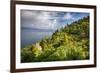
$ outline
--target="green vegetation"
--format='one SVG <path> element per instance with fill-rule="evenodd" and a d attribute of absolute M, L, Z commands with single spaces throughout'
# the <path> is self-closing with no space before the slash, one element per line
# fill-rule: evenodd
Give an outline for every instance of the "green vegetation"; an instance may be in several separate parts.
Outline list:
<path fill-rule="evenodd" d="M 89 59 L 89 17 L 90 16 L 86 17 L 77 21 L 74 22 L 69 25 L 67 25 L 64 27 L 58 30 L 56 30 L 50 38 L 46 37 L 35 44 L 33 44 L 24 48 L 21 49 L 21 62 L 40 62 L 53 61 L 57 61 L 72 60 L 82 60 Z"/>

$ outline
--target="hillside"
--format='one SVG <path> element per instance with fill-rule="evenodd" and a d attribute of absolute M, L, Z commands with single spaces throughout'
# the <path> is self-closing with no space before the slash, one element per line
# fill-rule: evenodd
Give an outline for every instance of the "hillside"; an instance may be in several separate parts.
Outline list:
<path fill-rule="evenodd" d="M 41 40 L 35 44 L 33 44 L 21 49 L 21 62 L 38 62 L 53 61 L 57 61 L 72 60 L 82 60 L 89 59 L 89 15 L 88 17 L 84 17 L 84 18 L 74 22 L 70 24 L 68 24 L 64 27 L 55 31 L 51 37 L 43 37 L 45 38 Z"/>

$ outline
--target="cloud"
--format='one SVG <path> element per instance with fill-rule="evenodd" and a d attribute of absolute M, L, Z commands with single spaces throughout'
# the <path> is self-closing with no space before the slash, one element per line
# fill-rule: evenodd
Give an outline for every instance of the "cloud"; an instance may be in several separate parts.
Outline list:
<path fill-rule="evenodd" d="M 50 29 L 54 29 L 55 28 L 55 24 L 56 22 L 53 18 L 54 15 L 53 12 L 39 11 L 32 11 L 26 10 L 22 10 L 21 12 L 22 26 L 23 27 L 33 27 L 37 28 Z"/>
<path fill-rule="evenodd" d="M 69 20 L 74 19 L 74 18 L 71 13 L 66 13 L 63 18 L 64 19 Z"/>
<path fill-rule="evenodd" d="M 60 28 L 64 26 L 68 23 L 70 23 L 74 21 L 78 20 L 90 14 L 86 13 L 82 13 L 74 12 L 61 12 L 51 11 L 47 11 L 33 10 L 21 10 L 21 27 L 31 28 L 34 27 L 32 28 L 36 28 L 40 29 L 38 28 L 43 29 L 51 29 L 55 30 Z"/>
<path fill-rule="evenodd" d="M 60 28 L 66 24 L 68 24 L 66 23 L 70 20 L 74 20 L 74 17 L 71 12 L 61 12 L 47 11 L 32 10 L 21 10 L 21 27 L 23 27 L 32 28 L 32 27 L 36 28 L 40 29 L 38 28 L 43 29 L 50 29 L 57 30 L 55 29 Z"/>

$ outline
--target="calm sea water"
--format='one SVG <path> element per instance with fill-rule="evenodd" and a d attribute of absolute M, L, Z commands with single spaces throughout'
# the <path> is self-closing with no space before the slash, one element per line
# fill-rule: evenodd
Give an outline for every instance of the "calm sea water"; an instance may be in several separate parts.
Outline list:
<path fill-rule="evenodd" d="M 53 31 L 38 31 L 27 29 L 21 29 L 21 48 L 23 48 L 28 45 L 30 45 L 37 42 L 42 39 L 46 36 L 50 36 L 49 37 L 53 34 Z"/>

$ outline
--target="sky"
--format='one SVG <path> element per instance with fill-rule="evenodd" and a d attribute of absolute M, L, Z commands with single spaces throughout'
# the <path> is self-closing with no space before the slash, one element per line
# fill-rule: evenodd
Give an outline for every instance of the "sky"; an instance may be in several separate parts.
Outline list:
<path fill-rule="evenodd" d="M 40 29 L 46 29 L 55 30 L 65 26 L 66 25 L 78 20 L 83 18 L 84 17 L 89 16 L 89 13 L 84 13 L 80 12 L 82 13 L 76 12 L 62 12 L 58 11 L 60 12 L 56 11 L 58 12 L 54 11 L 47 11 L 33 10 L 21 10 L 21 28 L 31 28 L 35 29 L 33 28 Z"/>

